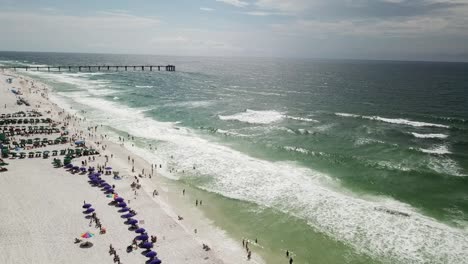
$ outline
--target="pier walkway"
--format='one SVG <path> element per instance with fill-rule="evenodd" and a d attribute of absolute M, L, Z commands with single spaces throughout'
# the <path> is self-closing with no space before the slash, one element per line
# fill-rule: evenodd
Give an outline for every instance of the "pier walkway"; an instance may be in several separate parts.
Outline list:
<path fill-rule="evenodd" d="M 32 65 L 30 66 L 0 66 L 0 69 L 4 70 L 7 69 L 14 70 L 14 71 L 22 69 L 26 71 L 32 70 L 39 71 L 59 71 L 76 71 L 80 72 L 85 71 L 91 72 L 92 71 L 117 71 L 121 70 L 126 71 L 143 71 L 147 70 L 151 71 L 155 70 L 160 71 L 162 69 L 166 71 L 175 71 L 176 67 L 173 65 L 86 65 L 64 66 L 36 66 Z"/>

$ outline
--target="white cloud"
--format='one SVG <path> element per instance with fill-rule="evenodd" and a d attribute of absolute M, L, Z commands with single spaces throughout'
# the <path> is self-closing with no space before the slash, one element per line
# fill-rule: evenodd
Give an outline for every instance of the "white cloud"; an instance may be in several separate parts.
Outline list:
<path fill-rule="evenodd" d="M 211 12 L 215 10 L 216 9 L 205 7 L 201 7 L 199 8 L 202 12 L 203 11 Z"/>
<path fill-rule="evenodd" d="M 250 4 L 244 1 L 238 0 L 215 0 L 218 2 L 222 2 L 226 4 L 238 7 L 245 7 L 249 5 Z"/>

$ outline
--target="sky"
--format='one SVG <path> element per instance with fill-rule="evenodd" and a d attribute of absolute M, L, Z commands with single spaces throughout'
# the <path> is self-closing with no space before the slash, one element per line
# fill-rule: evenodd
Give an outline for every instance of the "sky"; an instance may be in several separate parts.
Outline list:
<path fill-rule="evenodd" d="M 232 56 L 352 59 L 431 60 L 454 61 L 468 61 L 468 0 L 125 0 L 0 0 L 0 51 L 35 51 L 144 54 L 204 56 Z"/>

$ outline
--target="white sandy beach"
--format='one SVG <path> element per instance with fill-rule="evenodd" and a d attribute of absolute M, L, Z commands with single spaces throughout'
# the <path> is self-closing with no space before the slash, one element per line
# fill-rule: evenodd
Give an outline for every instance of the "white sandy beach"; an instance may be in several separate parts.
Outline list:
<path fill-rule="evenodd" d="M 116 250 L 122 263 L 144 263 L 147 259 L 142 253 L 142 248 L 127 254 L 126 249 L 138 233 L 129 230 L 117 207 L 108 205 L 111 200 L 100 189 L 89 184 L 87 174 L 72 174 L 63 168 L 54 168 L 52 164 L 53 157 L 45 158 L 6 159 L 8 172 L 0 172 L 0 192 L 2 196 L 0 203 L 0 211 L 3 217 L 0 223 L 0 263 L 113 263 L 113 257 L 108 254 L 110 243 Z M 156 235 L 158 239 L 153 249 L 164 263 L 264 263 L 254 251 L 249 262 L 241 242 L 232 240 L 223 231 L 212 225 L 202 212 L 194 206 L 189 193 L 183 196 L 180 190 L 161 181 L 163 171 L 158 169 L 151 179 L 147 177 L 138 178 L 142 188 L 138 190 L 136 197 L 130 185 L 143 168 L 146 174 L 151 171 L 151 165 L 121 145 L 107 141 L 101 141 L 98 128 L 96 136 L 89 138 L 86 128 L 93 125 L 77 120 L 68 127 L 71 134 L 82 133 L 82 138 L 86 138 L 86 145 L 101 150 L 95 161 L 89 161 L 87 166 L 105 165 L 105 155 L 110 156 L 107 165 L 118 171 L 123 180 L 114 180 L 112 176 L 102 176 L 108 183 L 116 185 L 115 190 L 119 196 L 131 201 L 129 206 L 137 212 L 136 219 L 145 221 L 138 226 L 146 229 L 149 235 Z M 12 73 L 0 73 L 0 114 L 36 110 L 44 114 L 42 118 L 50 117 L 55 121 L 63 122 L 63 116 L 57 114 L 61 109 L 46 98 L 47 90 L 46 86 L 35 81 L 32 89 L 31 80 Z M 83 201 L 91 203 L 107 232 L 101 235 L 82 212 Z M 93 243 L 93 247 L 85 249 L 74 243 L 74 239 L 88 230 L 96 235 L 88 240 Z M 32 106 L 16 105 L 16 95 L 11 92 L 12 86 L 23 91 L 23 96 Z M 37 150 L 49 150 L 71 148 L 70 144 L 47 146 Z M 135 173 L 131 172 L 132 164 L 128 162 L 128 155 L 135 159 Z M 98 140 L 108 148 L 104 151 L 91 141 Z M 76 165 L 81 165 L 81 161 L 89 157 L 80 157 L 71 162 Z M 206 251 L 201 247 L 206 243 L 212 250 Z M 14 78 L 12 85 L 6 82 L 6 78 Z M 156 189 L 160 195 L 153 197 L 152 192 Z M 183 216 L 184 220 L 178 220 L 178 215 Z M 55 139 L 59 134 L 49 137 Z"/>

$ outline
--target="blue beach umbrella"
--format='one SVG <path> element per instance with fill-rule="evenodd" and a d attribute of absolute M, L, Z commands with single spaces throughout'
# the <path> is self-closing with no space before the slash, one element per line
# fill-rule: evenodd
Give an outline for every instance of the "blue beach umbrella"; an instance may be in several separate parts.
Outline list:
<path fill-rule="evenodd" d="M 74 144 L 80 145 L 78 144 L 83 144 L 86 142 L 83 140 L 79 140 L 74 142 L 76 143 Z"/>
<path fill-rule="evenodd" d="M 137 224 L 138 222 L 138 220 L 134 219 L 129 219 L 127 222 L 128 224 L 133 225 Z"/>
<path fill-rule="evenodd" d="M 139 228 L 134 231 L 137 233 L 144 233 L 147 231 L 143 228 Z"/>
<path fill-rule="evenodd" d="M 109 185 L 105 185 L 104 188 L 106 190 L 112 189 L 113 188 Z"/>
<path fill-rule="evenodd" d="M 83 213 L 88 214 L 89 214 L 95 211 L 95 209 L 91 208 L 89 208 Z"/>
<path fill-rule="evenodd" d="M 124 202 L 119 203 L 117 206 L 120 207 L 125 207 L 128 205 Z"/>
<path fill-rule="evenodd" d="M 72 168 L 73 166 L 74 165 L 70 163 L 66 165 L 65 164 L 65 168 Z"/>
<path fill-rule="evenodd" d="M 148 263 L 146 264 L 161 264 L 162 262 L 160 259 L 156 258 L 152 260 Z"/>
<path fill-rule="evenodd" d="M 86 167 L 82 167 L 81 166 L 80 171 L 84 172 L 88 169 Z"/>
<path fill-rule="evenodd" d="M 87 203 L 83 205 L 82 208 L 89 208 L 93 205 Z"/>
<path fill-rule="evenodd" d="M 78 166 L 73 166 L 74 171 L 75 170 L 79 170 L 81 168 Z"/>
<path fill-rule="evenodd" d="M 153 251 L 151 251 L 145 254 L 145 256 L 149 258 L 153 258 L 157 256 L 157 253 Z"/>
<path fill-rule="evenodd" d="M 135 215 L 131 213 L 128 213 L 123 215 L 120 217 L 126 218 L 130 218 L 134 216 L 135 216 Z"/>
<path fill-rule="evenodd" d="M 150 242 L 145 242 L 141 244 L 141 247 L 144 248 L 152 248 L 153 246 L 154 245 Z"/>
<path fill-rule="evenodd" d="M 122 202 L 125 200 L 121 197 L 118 197 L 114 199 L 114 200 L 118 202 Z"/>
<path fill-rule="evenodd" d="M 108 170 L 112 170 L 112 167 L 107 167 L 104 169 Z"/>
<path fill-rule="evenodd" d="M 145 234 L 141 235 L 140 235 L 136 237 L 136 240 L 140 240 L 144 241 L 148 240 L 149 236 L 148 238 L 148 235 L 143 235 Z"/>
<path fill-rule="evenodd" d="M 88 168 L 89 173 L 90 172 L 92 172 L 96 169 L 93 167 L 92 167 Z"/>
<path fill-rule="evenodd" d="M 120 213 L 121 211 L 121 213 L 129 211 L 129 208 L 125 207 L 119 210 Z"/>

